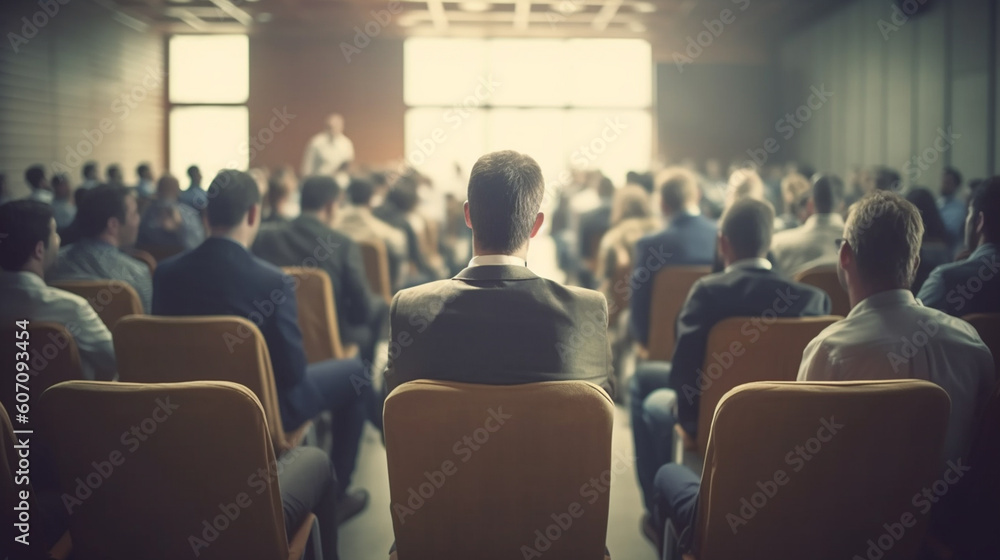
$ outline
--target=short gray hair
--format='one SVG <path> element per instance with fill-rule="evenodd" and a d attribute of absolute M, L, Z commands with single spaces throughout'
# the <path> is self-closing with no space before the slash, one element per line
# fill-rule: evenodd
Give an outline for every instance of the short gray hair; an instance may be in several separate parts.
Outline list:
<path fill-rule="evenodd" d="M 901 196 L 891 191 L 877 190 L 868 194 L 851 207 L 845 227 L 845 238 L 852 248 L 862 279 L 871 282 L 888 282 L 900 289 L 909 289 L 914 281 L 924 229 L 920 213 L 914 205 Z"/>

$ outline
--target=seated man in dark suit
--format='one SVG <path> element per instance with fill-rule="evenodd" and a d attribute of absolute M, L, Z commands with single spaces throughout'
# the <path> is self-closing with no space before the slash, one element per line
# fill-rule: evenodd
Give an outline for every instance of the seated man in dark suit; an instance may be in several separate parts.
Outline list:
<path fill-rule="evenodd" d="M 386 391 L 415 378 L 502 385 L 561 380 L 585 380 L 601 385 L 609 394 L 613 394 L 613 375 L 607 329 L 607 302 L 599 292 L 559 284 L 537 276 L 525 265 L 529 241 L 538 231 L 545 217 L 539 210 L 545 192 L 541 168 L 531 157 L 510 150 L 483 155 L 472 168 L 464 210 L 467 224 L 472 230 L 474 256 L 468 266 L 454 277 L 401 291 L 392 300 L 390 315 L 390 343 Z"/>
<path fill-rule="evenodd" d="M 277 266 L 314 266 L 326 271 L 331 280 L 335 300 L 339 331 L 345 342 L 358 344 L 363 361 L 371 363 L 374 357 L 374 349 L 387 313 L 387 304 L 372 293 L 368 285 L 359 246 L 353 239 L 331 227 L 335 219 L 341 188 L 331 176 L 314 176 L 305 179 L 301 189 L 301 215 L 292 221 L 262 229 L 252 247 L 255 255 Z"/>
<path fill-rule="evenodd" d="M 1000 313 L 1000 268 L 997 244 L 1000 240 L 1000 175 L 986 181 L 973 192 L 966 220 L 965 233 L 967 248 L 971 253 L 965 260 L 940 266 L 932 271 L 919 292 L 918 298 L 924 306 L 936 309 L 957 317 L 978 313 Z"/>
<path fill-rule="evenodd" d="M 717 227 L 714 222 L 702 216 L 699 209 L 700 195 L 697 177 L 686 169 L 675 167 L 662 171 L 657 178 L 658 187 L 661 194 L 661 210 L 668 223 L 667 229 L 643 238 L 637 243 L 630 283 L 632 288 L 630 325 L 633 336 L 642 345 L 649 345 L 649 326 L 652 301 L 653 279 L 662 268 L 673 266 L 709 266 L 713 262 Z"/>
<path fill-rule="evenodd" d="M 253 256 L 248 250 L 260 227 L 260 191 L 249 174 L 233 170 L 222 170 L 209 187 L 206 214 L 211 236 L 194 250 L 168 259 L 159 264 L 154 275 L 153 314 L 177 316 L 202 315 L 235 315 L 245 317 L 256 324 L 265 338 L 272 364 L 282 420 L 285 429 L 292 431 L 327 409 L 333 413 L 334 443 L 332 457 L 339 486 L 339 517 L 345 518 L 364 509 L 368 496 L 364 490 L 346 493 L 355 464 L 365 416 L 363 391 L 355 391 L 355 383 L 366 378 L 359 360 L 334 360 L 307 365 L 298 322 L 293 280 L 276 267 Z"/>
<path fill-rule="evenodd" d="M 601 176 L 597 188 L 597 192 L 600 202 L 598 207 L 580 215 L 578 230 L 578 241 L 581 260 L 585 263 L 592 263 L 597 257 L 598 248 L 602 237 L 610 229 L 612 201 L 615 193 L 615 186 L 609 178 Z M 582 286 L 595 289 L 597 283 L 593 271 L 597 268 L 591 268 L 590 266 L 582 266 L 578 275 Z"/>
<path fill-rule="evenodd" d="M 829 313 L 831 304 L 828 295 L 817 288 L 788 280 L 771 270 L 771 264 L 765 257 L 771 244 L 775 214 L 769 203 L 747 198 L 733 203 L 722 217 L 718 245 L 725 264 L 724 272 L 707 275 L 695 283 L 678 317 L 677 340 L 672 364 L 649 362 L 639 367 L 635 375 L 641 380 L 651 369 L 656 379 L 666 378 L 664 387 L 653 392 L 643 401 L 640 418 L 633 417 L 637 467 L 648 511 L 654 507 L 653 478 L 659 466 L 670 461 L 673 448 L 674 424 L 679 423 L 692 438 L 698 431 L 699 379 L 704 362 L 709 332 L 718 322 L 731 317 L 748 317 L 746 345 L 752 343 L 759 329 L 751 324 L 760 317 L 788 317 L 821 316 Z"/>

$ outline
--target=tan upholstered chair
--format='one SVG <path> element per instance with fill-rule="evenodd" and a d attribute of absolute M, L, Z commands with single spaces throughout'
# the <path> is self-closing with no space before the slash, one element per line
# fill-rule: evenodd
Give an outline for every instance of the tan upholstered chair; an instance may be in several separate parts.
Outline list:
<path fill-rule="evenodd" d="M 760 381 L 796 381 L 804 349 L 821 331 L 841 318 L 833 316 L 818 317 L 785 318 L 775 319 L 769 324 L 760 319 L 756 326 L 749 317 L 738 317 L 726 319 L 718 323 L 711 329 L 706 347 L 705 361 L 702 367 L 704 386 L 691 388 L 700 391 L 698 430 L 693 449 L 702 459 L 708 443 L 710 426 L 717 404 L 728 391 L 742 384 Z M 692 438 L 678 426 L 678 430 L 682 436 L 679 440 L 690 447 Z M 677 398 L 686 398 L 684 394 L 679 394 Z M 753 331 L 758 338 L 754 341 Z"/>
<path fill-rule="evenodd" d="M 309 364 L 332 359 L 342 359 L 354 357 L 359 352 L 356 345 L 343 345 L 340 337 L 335 300 L 331 281 L 328 274 L 323 269 L 302 267 L 283 267 L 283 271 L 297 280 L 296 294 L 298 321 L 303 338 L 303 344 Z"/>
<path fill-rule="evenodd" d="M 29 403 L 35 403 L 45 389 L 59 382 L 73 380 L 83 380 L 83 375 L 80 358 L 75 340 L 64 325 L 50 322 L 30 321 L 28 327 L 28 359 L 24 360 L 20 349 L 15 346 L 19 330 L 12 322 L 0 327 L 0 336 L 7 347 L 0 354 L 0 363 L 5 373 L 5 381 L 0 384 L 0 402 L 11 411 L 15 410 L 15 393 L 24 391 L 15 385 L 16 375 L 19 369 L 18 363 L 26 361 L 30 377 L 27 385 L 30 398 Z"/>
<path fill-rule="evenodd" d="M 118 280 L 66 280 L 50 283 L 53 287 L 73 293 L 87 300 L 110 331 L 122 317 L 143 313 L 142 302 L 136 290 L 128 283 Z"/>
<path fill-rule="evenodd" d="M 676 321 L 692 287 L 697 280 L 711 272 L 711 266 L 671 266 L 660 270 L 652 281 L 654 281 L 651 302 L 652 308 L 650 313 L 649 340 L 646 359 L 668 361 L 672 359 L 676 337 Z"/>
<path fill-rule="evenodd" d="M 316 519 L 311 514 L 301 527 L 286 528 L 296 532 L 290 544 L 287 539 L 274 455 L 263 410 L 255 395 L 240 384 L 211 381 L 163 384 L 80 382 L 62 383 L 47 390 L 38 404 L 42 432 L 51 443 L 63 494 L 75 498 L 70 523 L 74 559 L 129 560 L 174 560 L 179 558 L 299 560 Z"/>
<path fill-rule="evenodd" d="M 16 472 L 20 468 L 18 464 L 20 459 L 18 452 L 14 447 L 17 443 L 14 432 L 14 428 L 5 408 L 0 404 L 0 502 L 6 505 L 0 514 L 0 537 L 4 543 L 0 550 L 11 550 L 15 553 L 12 558 L 35 558 L 39 559 L 51 557 L 60 560 L 67 558 L 71 548 L 70 536 L 68 532 L 60 537 L 51 550 L 47 551 L 41 534 L 43 529 L 37 519 L 38 505 L 30 482 L 20 484 Z M 27 546 L 14 541 L 14 537 L 22 535 L 22 531 L 15 529 L 15 523 L 23 523 L 19 518 L 20 512 L 26 510 L 30 516 L 28 520 Z M 27 500 L 20 500 L 20 493 L 26 489 L 29 493 Z M 32 437 L 28 435 L 29 443 Z M 18 506 L 18 512 L 13 509 Z"/>
<path fill-rule="evenodd" d="M 157 260 L 149 252 L 134 248 L 127 251 L 126 252 L 131 256 L 147 265 L 152 275 L 154 273 L 157 265 Z"/>
<path fill-rule="evenodd" d="M 255 394 L 262 404 L 275 451 L 280 455 L 300 444 L 311 425 L 309 421 L 291 432 L 286 433 L 282 423 L 269 352 L 263 337 L 256 325 L 244 318 L 233 316 L 177 317 L 146 316 L 130 316 L 121 320 L 113 331 L 120 380 L 124 382 L 159 383 L 213 380 L 234 382 L 246 386 Z"/>
<path fill-rule="evenodd" d="M 364 265 L 366 276 L 371 290 L 385 299 L 387 303 L 391 303 L 392 295 L 392 290 L 389 270 L 387 249 L 382 241 L 376 240 L 363 240 L 358 242 Z"/>
<path fill-rule="evenodd" d="M 498 560 L 531 556 L 528 547 L 553 560 L 600 560 L 604 558 L 610 495 L 589 486 L 592 479 L 608 481 L 612 473 L 611 444 L 614 405 L 605 392 L 595 384 L 573 381 L 494 386 L 419 380 L 400 385 L 386 399 L 384 411 L 385 438 L 390 486 L 392 518 L 399 560 L 454 559 Z M 614 474 L 631 476 L 626 465 Z"/>
<path fill-rule="evenodd" d="M 972 325 L 977 331 L 981 338 L 990 350 L 993 356 L 995 365 L 995 371 L 1000 372 L 1000 314 L 972 314 L 962 318 Z"/>
<path fill-rule="evenodd" d="M 740 558 L 766 558 L 772 560 L 837 560 L 856 557 L 872 558 L 867 551 L 873 542 L 891 542 L 888 551 L 878 550 L 881 560 L 914 559 L 929 521 L 913 498 L 942 477 L 946 468 L 941 457 L 950 406 L 948 395 L 939 386 L 922 380 L 890 380 L 869 382 L 766 382 L 743 385 L 727 393 L 720 402 L 713 418 L 694 527 L 691 556 L 701 560 L 730 560 Z M 674 532 L 668 522 L 667 557 L 672 557 Z"/>
<path fill-rule="evenodd" d="M 852 309 L 848 294 L 841 284 L 838 278 L 836 265 L 822 265 L 805 270 L 795 275 L 795 281 L 816 287 L 827 293 L 831 299 L 831 314 L 846 317 Z"/>

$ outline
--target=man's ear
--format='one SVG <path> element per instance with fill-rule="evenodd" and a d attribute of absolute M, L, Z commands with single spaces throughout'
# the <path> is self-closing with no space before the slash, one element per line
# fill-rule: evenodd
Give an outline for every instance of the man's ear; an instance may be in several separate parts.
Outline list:
<path fill-rule="evenodd" d="M 40 261 L 44 261 L 46 250 L 46 246 L 44 241 L 38 241 L 34 249 L 34 257 Z"/>
<path fill-rule="evenodd" d="M 540 229 L 543 224 L 544 220 L 544 212 L 538 212 L 533 226 L 530 234 L 529 238 L 534 238 Z"/>
<path fill-rule="evenodd" d="M 106 224 L 106 230 L 113 236 L 117 237 L 119 229 L 121 225 L 120 221 L 115 217 L 110 217 Z"/>
<path fill-rule="evenodd" d="M 984 212 L 980 211 L 977 215 L 975 221 L 975 231 L 977 235 L 981 235 L 985 224 L 985 219 Z"/>
<path fill-rule="evenodd" d="M 846 270 L 851 264 L 854 258 L 853 253 L 853 249 L 847 241 L 844 241 L 841 246 L 838 257 L 839 263 L 841 268 Z"/>
<path fill-rule="evenodd" d="M 259 204 L 255 204 L 250 207 L 248 212 L 246 222 L 248 226 L 253 227 L 258 220 L 261 206 Z"/>
<path fill-rule="evenodd" d="M 465 222 L 468 228 L 472 230 L 472 227 L 470 215 L 470 211 L 469 202 L 465 200 L 464 205 L 464 210 Z"/>

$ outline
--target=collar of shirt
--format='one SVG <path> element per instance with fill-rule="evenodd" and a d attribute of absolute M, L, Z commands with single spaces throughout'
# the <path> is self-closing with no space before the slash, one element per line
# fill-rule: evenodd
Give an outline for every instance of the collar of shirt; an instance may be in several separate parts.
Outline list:
<path fill-rule="evenodd" d="M 872 295 L 857 304 L 849 313 L 847 317 L 852 317 L 860 313 L 870 310 L 889 307 L 897 307 L 907 305 L 921 305 L 910 290 L 900 289 L 882 291 Z"/>
<path fill-rule="evenodd" d="M 28 288 L 41 289 L 47 288 L 45 281 L 35 273 L 27 271 L 15 271 L 11 272 L 5 271 L 0 271 L 0 278 L 4 284 Z"/>
<path fill-rule="evenodd" d="M 470 267 L 494 265 L 523 266 L 526 266 L 526 261 L 520 258 L 508 255 L 482 255 L 480 256 L 476 256 L 471 259 L 468 266 Z"/>
<path fill-rule="evenodd" d="M 842 216 L 836 213 L 825 213 L 821 214 L 817 213 L 812 215 L 805 221 L 804 225 L 812 227 L 819 226 L 838 226 L 843 227 L 844 223 Z"/>
<path fill-rule="evenodd" d="M 772 269 L 772 264 L 765 258 L 749 258 L 736 261 L 725 268 L 724 272 L 728 273 L 735 270 L 764 270 L 768 271 Z"/>
<path fill-rule="evenodd" d="M 985 243 L 977 247 L 969 256 L 966 260 L 973 260 L 982 257 L 987 254 L 996 252 L 996 246 L 992 243 Z"/>

